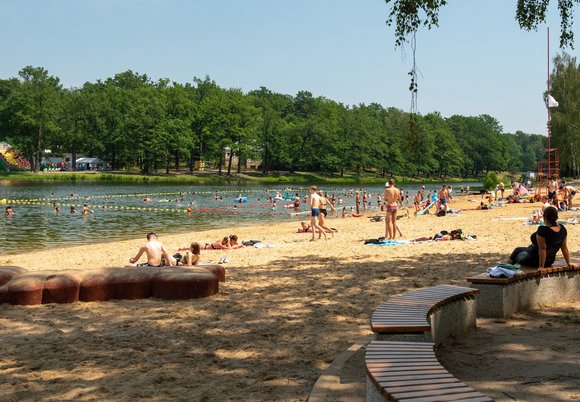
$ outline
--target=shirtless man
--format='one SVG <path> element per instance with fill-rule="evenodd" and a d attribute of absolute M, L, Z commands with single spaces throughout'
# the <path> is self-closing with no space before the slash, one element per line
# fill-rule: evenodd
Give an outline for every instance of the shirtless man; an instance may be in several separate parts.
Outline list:
<path fill-rule="evenodd" d="M 384 195 L 384 202 L 386 206 L 386 231 L 385 238 L 388 239 L 394 240 L 397 232 L 397 225 L 396 220 L 397 214 L 398 204 L 401 200 L 401 194 L 400 190 L 395 187 L 395 183 L 394 179 L 390 179 L 387 184 L 385 188 Z"/>
<path fill-rule="evenodd" d="M 312 237 L 309 241 L 315 241 L 315 232 L 318 230 L 319 235 L 323 234 L 326 241 L 327 239 L 326 232 L 319 226 L 318 221 L 318 217 L 321 213 L 320 210 L 322 207 L 322 202 L 321 198 L 317 192 L 317 187 L 313 185 L 310 188 L 311 197 L 310 195 L 311 217 L 311 221 L 310 225 L 312 229 Z"/>
<path fill-rule="evenodd" d="M 447 187 L 448 186 L 443 185 L 440 190 L 438 194 L 438 198 L 439 200 L 440 206 L 443 206 L 443 208 L 447 213 L 448 209 L 448 208 L 447 204 L 449 200 L 449 193 Z"/>
<path fill-rule="evenodd" d="M 148 242 L 142 245 L 136 256 L 130 259 L 131 266 L 142 266 L 159 267 L 164 266 L 162 262 L 163 257 L 167 265 L 168 262 L 170 266 L 175 266 L 176 262 L 174 258 L 168 254 L 162 243 L 157 240 L 157 235 L 152 232 L 146 235 Z M 136 263 L 144 252 L 147 256 L 147 263 L 137 264 Z"/>

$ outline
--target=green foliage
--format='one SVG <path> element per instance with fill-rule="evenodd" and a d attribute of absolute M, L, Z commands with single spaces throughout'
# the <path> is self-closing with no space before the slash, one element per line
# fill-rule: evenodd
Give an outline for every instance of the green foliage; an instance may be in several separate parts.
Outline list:
<path fill-rule="evenodd" d="M 565 53 L 554 58 L 554 69 L 551 75 L 551 94 L 559 103 L 558 108 L 551 108 L 551 137 L 552 141 L 551 146 L 559 148 L 559 154 L 561 173 L 578 178 L 580 173 L 580 66 L 575 58 Z"/>
<path fill-rule="evenodd" d="M 386 24 L 390 26 L 395 25 L 395 42 L 398 47 L 407 41 L 422 25 L 429 29 L 438 26 L 438 17 L 440 9 L 447 4 L 447 0 L 384 0 L 388 4 L 392 4 Z M 545 23 L 546 15 L 550 0 L 516 0 L 516 19 L 521 29 L 529 30 L 536 30 L 540 24 Z M 560 48 L 569 46 L 573 48 L 574 39 L 573 24 L 573 12 L 578 0 L 556 0 L 560 16 L 561 33 L 560 38 Z"/>
<path fill-rule="evenodd" d="M 496 172 L 487 172 L 483 178 L 482 181 L 486 189 L 490 190 L 494 189 L 497 184 L 499 184 L 500 181 Z"/>
<path fill-rule="evenodd" d="M 272 92 L 264 87 L 246 94 L 235 88 L 223 89 L 208 77 L 183 84 L 163 79 L 154 82 L 147 76 L 127 70 L 105 80 L 86 84 L 79 88 L 61 89 L 58 80 L 43 69 L 27 67 L 18 78 L 0 80 L 0 130 L 14 134 L 4 138 L 31 155 L 50 148 L 54 157 L 66 153 L 90 155 L 107 161 L 113 170 L 146 173 L 140 180 L 158 180 L 157 173 L 183 170 L 185 165 L 191 171 L 198 160 L 210 167 L 218 167 L 220 175 L 223 168 L 228 176 L 240 171 L 246 159 L 261 160 L 261 173 L 266 176 L 276 171 L 291 171 L 290 175 L 276 177 L 276 181 L 304 179 L 304 175 L 295 176 L 295 172 L 313 172 L 325 174 L 324 180 L 368 181 L 377 178 L 414 176 L 419 180 L 459 176 L 475 177 L 488 171 L 534 170 L 542 143 L 541 137 L 518 132 L 514 135 L 502 133 L 502 128 L 496 119 L 487 115 L 442 117 L 439 113 L 413 114 L 374 103 L 348 106 L 303 90 L 294 96 Z M 67 180 L 87 180 L 91 175 L 66 175 Z M 231 149 L 231 158 L 224 159 L 226 147 Z M 99 175 L 99 180 L 109 180 L 109 175 Z M 234 154 L 239 164 L 234 165 Z"/>

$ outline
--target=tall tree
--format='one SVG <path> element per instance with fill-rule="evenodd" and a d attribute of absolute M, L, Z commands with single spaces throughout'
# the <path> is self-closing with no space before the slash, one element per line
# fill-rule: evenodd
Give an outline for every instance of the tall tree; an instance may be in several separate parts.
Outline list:
<path fill-rule="evenodd" d="M 562 172 L 577 178 L 580 173 L 580 66 L 575 58 L 565 53 L 554 58 L 554 67 L 551 77 L 551 92 L 554 98 L 558 100 L 560 106 L 551 109 L 552 117 L 552 128 L 553 146 L 559 147 L 559 155 Z"/>
<path fill-rule="evenodd" d="M 34 172 L 39 168 L 43 151 L 47 142 L 47 136 L 57 131 L 59 127 L 57 123 L 62 88 L 58 78 L 50 75 L 44 68 L 28 66 L 19 71 L 20 86 L 16 87 L 7 101 L 8 107 L 14 112 L 13 124 L 21 138 L 21 143 L 32 162 L 31 168 Z"/>

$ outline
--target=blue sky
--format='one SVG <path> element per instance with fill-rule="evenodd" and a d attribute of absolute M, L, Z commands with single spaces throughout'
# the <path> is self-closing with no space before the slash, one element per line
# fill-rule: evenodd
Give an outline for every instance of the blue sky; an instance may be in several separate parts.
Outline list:
<path fill-rule="evenodd" d="M 60 79 L 65 87 L 79 86 L 130 69 L 156 79 L 165 78 L 184 83 L 208 75 L 222 87 L 235 87 L 247 91 L 264 86 L 273 91 L 294 95 L 302 89 L 349 105 L 374 102 L 408 111 L 411 103 L 408 74 L 411 64 L 410 49 L 395 48 L 393 30 L 384 24 L 389 10 L 383 0 L 205 0 L 2 0 L 0 4 L 0 78 L 14 77 L 24 65 L 41 66 Z M 537 33 L 520 30 L 515 19 L 516 0 L 450 0 L 440 13 L 440 28 L 421 31 L 418 36 L 417 62 L 420 69 L 418 111 L 424 114 L 438 110 L 443 116 L 488 114 L 498 119 L 506 132 L 521 131 L 544 134 L 547 117 L 541 94 L 546 90 L 547 68 L 546 29 L 543 25 Z M 556 9 L 551 8 L 548 18 L 551 34 L 551 58 L 559 51 L 559 17 Z M 577 52 L 568 48 L 567 52 L 575 56 Z"/>

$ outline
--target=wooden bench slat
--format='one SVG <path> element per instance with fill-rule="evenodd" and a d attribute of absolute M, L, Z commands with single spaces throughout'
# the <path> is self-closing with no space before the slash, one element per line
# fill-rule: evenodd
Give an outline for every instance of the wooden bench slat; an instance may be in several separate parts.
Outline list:
<path fill-rule="evenodd" d="M 476 391 L 474 392 L 469 392 L 461 394 L 451 395 L 444 395 L 428 397 L 398 399 L 395 400 L 398 402 L 444 402 L 448 401 L 463 402 L 461 401 L 470 402 L 493 402 L 494 400 L 483 395 Z"/>
<path fill-rule="evenodd" d="M 397 358 L 402 357 L 407 358 L 412 356 L 417 357 L 428 356 L 432 358 L 433 354 L 426 351 L 422 352 L 423 351 L 411 351 L 413 350 L 405 351 L 399 351 L 401 350 L 386 352 L 388 351 L 382 351 L 376 350 L 378 351 L 367 351 L 367 357 L 373 358 L 377 357 L 381 357 L 385 359 L 392 358 Z"/>
<path fill-rule="evenodd" d="M 396 371 L 388 371 L 383 374 L 379 372 L 373 372 L 373 378 L 376 380 L 387 381 L 400 379 L 405 378 L 409 379 L 416 378 L 419 376 L 452 376 L 451 374 L 440 366 L 436 369 L 426 370 Z"/>
<path fill-rule="evenodd" d="M 378 381 L 380 386 L 387 388 L 392 388 L 410 386 L 416 385 L 435 384 L 439 384 L 456 383 L 460 381 L 458 379 L 450 375 L 450 376 L 443 378 L 434 378 L 431 376 L 417 377 L 421 379 L 416 379 L 404 381 Z"/>
<path fill-rule="evenodd" d="M 416 371 L 414 372 L 421 371 L 419 372 L 426 371 L 439 370 L 443 368 L 438 364 L 432 364 L 419 365 L 415 366 L 407 366 L 403 365 L 399 366 L 392 366 L 386 367 L 383 365 L 379 365 L 367 364 L 367 371 L 373 374 L 387 373 L 387 374 L 404 371 L 409 372 Z"/>
<path fill-rule="evenodd" d="M 461 387 L 451 387 L 438 389 L 434 389 L 427 391 L 408 392 L 394 393 L 388 393 L 397 400 L 415 398 L 419 398 L 430 397 L 440 395 L 467 394 L 480 394 L 477 396 L 484 396 L 470 387 L 465 386 Z"/>
<path fill-rule="evenodd" d="M 444 373 L 438 374 L 431 374 L 411 375 L 389 376 L 375 376 L 375 380 L 383 386 L 387 386 L 391 383 L 405 383 L 405 384 L 416 381 L 419 382 L 426 380 L 441 380 L 450 379 L 457 380 L 453 375 L 445 371 Z"/>
<path fill-rule="evenodd" d="M 453 382 L 439 383 L 424 383 L 420 385 L 414 385 L 395 387 L 390 387 L 386 388 L 389 395 L 397 396 L 402 393 L 426 392 L 432 396 L 434 391 L 437 395 L 438 392 L 447 392 L 454 393 L 455 389 L 469 390 L 473 390 L 472 388 L 461 382 L 457 381 Z"/>
<path fill-rule="evenodd" d="M 434 343 L 428 342 L 421 342 L 421 343 L 405 341 L 384 341 L 376 340 L 367 345 L 367 349 L 372 348 L 382 348 L 386 347 L 393 348 L 401 346 L 401 347 L 406 346 L 411 346 L 419 348 L 424 348 L 432 350 L 434 346 Z"/>

